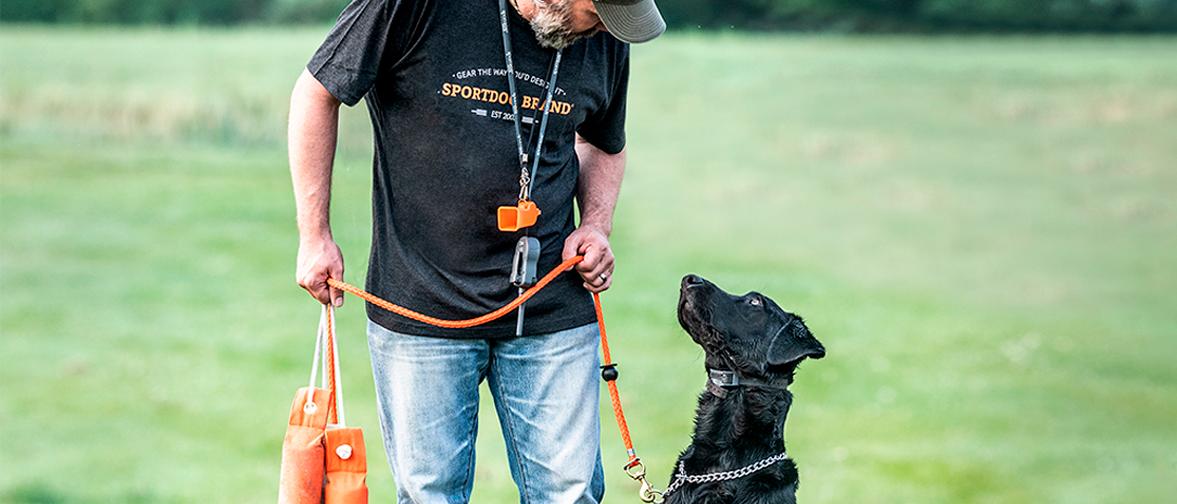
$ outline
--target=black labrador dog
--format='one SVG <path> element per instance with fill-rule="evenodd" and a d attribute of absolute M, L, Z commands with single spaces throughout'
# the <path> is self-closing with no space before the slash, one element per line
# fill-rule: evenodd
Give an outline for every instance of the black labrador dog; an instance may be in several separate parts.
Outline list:
<path fill-rule="evenodd" d="M 682 281 L 678 315 L 680 324 L 705 351 L 705 362 L 709 375 L 707 389 L 699 398 L 692 443 L 680 456 L 665 496 L 666 504 L 793 504 L 798 483 L 797 467 L 784 451 L 783 428 L 792 400 L 788 387 L 799 364 L 806 358 L 821 359 L 826 350 L 812 335 L 799 316 L 786 312 L 770 299 L 756 292 L 735 297 L 696 275 L 687 275 Z"/>

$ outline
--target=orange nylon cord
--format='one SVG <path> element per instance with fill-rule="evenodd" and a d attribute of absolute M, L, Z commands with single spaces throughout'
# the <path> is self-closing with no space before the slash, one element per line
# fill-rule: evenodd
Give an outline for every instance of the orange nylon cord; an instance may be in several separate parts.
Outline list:
<path fill-rule="evenodd" d="M 330 286 L 355 295 L 383 309 L 410 319 L 438 327 L 447 328 L 468 328 L 486 324 L 509 314 L 545 287 L 557 277 L 583 260 L 583 256 L 575 256 L 564 261 L 546 274 L 533 286 L 509 303 L 491 312 L 474 318 L 459 320 L 450 320 L 429 316 L 390 302 L 340 280 L 328 278 L 327 282 Z M 615 416 L 623 443 L 627 451 L 627 470 L 640 462 L 635 452 L 615 380 L 606 380 Z M 593 292 L 593 299 L 601 340 L 602 356 L 605 365 L 613 365 L 608 344 L 599 294 Z M 332 333 L 331 320 L 329 316 L 328 321 L 328 340 L 329 344 Z M 331 404 L 333 404 L 334 385 L 332 381 L 331 389 L 332 395 Z M 329 362 L 333 362 L 332 353 L 328 353 Z M 328 346 L 329 352 L 332 347 Z"/>
<path fill-rule="evenodd" d="M 334 335 L 333 318 L 333 314 L 332 310 L 326 310 L 326 364 L 323 368 L 327 378 L 328 388 L 328 423 L 338 423 L 338 414 L 336 406 L 335 360 L 334 351 L 335 346 L 333 341 Z"/>
<path fill-rule="evenodd" d="M 613 410 L 623 443 L 627 451 L 627 467 L 633 464 L 638 458 L 634 449 L 628 426 L 622 407 L 617 386 L 616 380 L 606 380 L 610 395 Z M 603 363 L 605 367 L 615 365 L 612 361 L 606 334 L 601 301 L 598 293 L 593 293 L 594 306 L 600 334 Z"/>
<path fill-rule="evenodd" d="M 393 313 L 421 322 L 438 327 L 447 328 L 467 328 L 479 326 L 496 320 L 510 313 L 545 287 L 558 276 L 583 260 L 583 256 L 574 256 L 551 270 L 533 286 L 509 303 L 489 313 L 473 318 L 461 320 L 452 320 L 442 319 L 423 314 L 393 303 L 375 296 L 357 287 L 338 280 L 329 278 L 327 282 L 330 286 L 353 294 L 373 304 Z"/>

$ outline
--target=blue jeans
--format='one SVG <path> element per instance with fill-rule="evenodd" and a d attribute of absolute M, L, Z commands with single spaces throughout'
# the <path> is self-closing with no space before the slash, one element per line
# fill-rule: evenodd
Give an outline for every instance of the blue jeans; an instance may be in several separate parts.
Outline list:
<path fill-rule="evenodd" d="M 399 504 L 468 503 L 473 484 L 480 382 L 487 379 L 504 436 L 511 473 L 524 504 L 600 503 L 605 489 L 600 457 L 598 333 L 596 323 L 550 334 L 498 340 L 450 339 L 400 334 L 369 321 L 368 336 L 385 449 L 397 488 Z"/>

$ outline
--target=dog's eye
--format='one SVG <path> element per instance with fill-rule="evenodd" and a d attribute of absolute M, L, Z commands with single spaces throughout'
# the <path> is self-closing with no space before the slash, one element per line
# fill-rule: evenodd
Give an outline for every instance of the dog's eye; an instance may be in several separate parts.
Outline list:
<path fill-rule="evenodd" d="M 760 306 L 762 305 L 762 301 L 757 297 L 753 297 L 748 300 L 749 304 L 750 304 L 754 306 Z"/>

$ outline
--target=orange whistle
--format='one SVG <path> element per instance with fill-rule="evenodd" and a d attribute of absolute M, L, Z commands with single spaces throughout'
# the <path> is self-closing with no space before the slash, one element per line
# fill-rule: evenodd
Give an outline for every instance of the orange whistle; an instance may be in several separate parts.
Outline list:
<path fill-rule="evenodd" d="M 535 224 L 541 212 L 534 202 L 529 200 L 521 200 L 516 206 L 500 206 L 497 211 L 498 223 L 498 227 L 501 231 L 508 232 L 513 232 L 531 226 Z"/>

